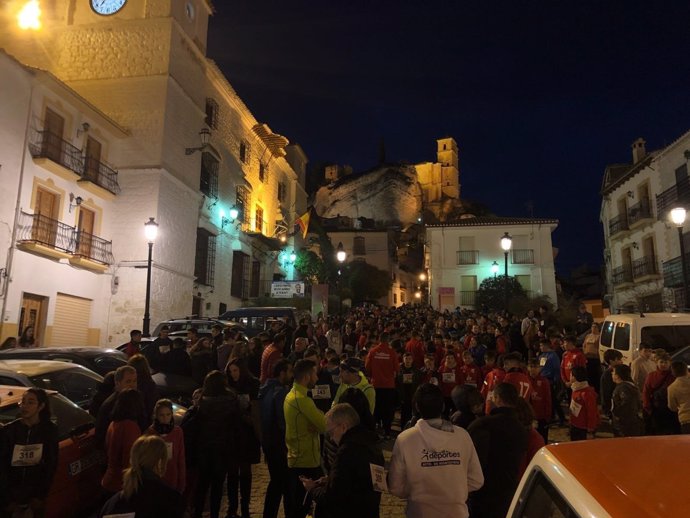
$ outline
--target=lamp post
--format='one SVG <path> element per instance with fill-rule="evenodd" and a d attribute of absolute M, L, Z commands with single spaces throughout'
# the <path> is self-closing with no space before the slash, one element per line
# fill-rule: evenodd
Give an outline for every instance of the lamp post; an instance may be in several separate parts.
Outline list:
<path fill-rule="evenodd" d="M 150 337 L 150 292 L 151 284 L 152 262 L 152 253 L 153 245 L 157 236 L 158 226 L 159 226 L 154 217 L 150 217 L 148 222 L 145 223 L 145 236 L 148 242 L 148 251 L 147 274 L 146 290 L 145 307 L 143 321 L 143 337 Z"/>
<path fill-rule="evenodd" d="M 341 273 L 342 266 L 346 259 L 347 255 L 344 249 L 342 242 L 339 242 L 336 251 L 336 258 L 340 266 L 338 273 L 338 282 L 337 280 L 338 288 L 340 310 L 340 314 L 342 314 L 342 290 L 340 277 Z"/>
<path fill-rule="evenodd" d="M 415 292 L 415 297 L 419 299 L 421 303 L 428 304 L 428 301 L 426 296 L 428 293 L 428 282 L 427 284 L 428 278 L 426 272 L 421 272 L 419 275 L 419 280 L 421 285 L 419 289 L 419 298 Z"/>
<path fill-rule="evenodd" d="M 495 278 L 497 275 L 497 273 L 499 269 L 499 264 L 496 262 L 498 261 L 493 261 L 492 265 L 491 266 L 491 271 Z"/>
<path fill-rule="evenodd" d="M 678 207 L 671 210 L 670 214 L 672 222 L 676 225 L 678 233 L 680 249 L 680 257 L 682 268 L 683 286 L 684 308 L 688 307 L 690 303 L 690 299 L 688 293 L 688 271 L 685 254 L 685 247 L 683 237 L 683 228 L 687 214 L 686 208 Z"/>
<path fill-rule="evenodd" d="M 505 304 L 504 309 L 506 312 L 508 308 L 509 296 L 508 273 L 508 255 L 512 245 L 512 237 L 506 231 L 500 241 L 500 245 L 504 252 L 505 280 L 504 278 Z"/>

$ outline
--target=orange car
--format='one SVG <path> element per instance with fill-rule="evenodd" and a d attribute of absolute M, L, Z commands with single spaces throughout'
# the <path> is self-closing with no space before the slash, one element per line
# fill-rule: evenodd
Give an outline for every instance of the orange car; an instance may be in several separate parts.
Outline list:
<path fill-rule="evenodd" d="M 94 420 L 88 413 L 72 402 L 56 392 L 48 390 L 51 412 L 58 429 L 59 445 L 58 465 L 46 504 L 47 518 L 64 518 L 76 516 L 95 507 L 99 500 L 101 492 L 100 482 L 105 460 L 103 454 L 95 449 L 93 440 L 94 430 Z M 0 385 L 0 423 L 5 424 L 16 419 L 19 413 L 19 404 L 24 393 L 29 387 L 4 386 Z"/>
<path fill-rule="evenodd" d="M 556 517 L 619 518 L 677 518 L 690 516 L 690 478 L 687 465 L 690 454 L 690 435 L 601 439 L 549 445 L 542 448 L 535 456 L 522 478 L 507 514 L 507 518 L 552 518 Z"/>

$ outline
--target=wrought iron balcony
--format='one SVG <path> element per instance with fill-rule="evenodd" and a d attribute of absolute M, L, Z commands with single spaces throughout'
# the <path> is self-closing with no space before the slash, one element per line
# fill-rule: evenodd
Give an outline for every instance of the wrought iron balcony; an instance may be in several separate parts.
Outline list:
<path fill-rule="evenodd" d="M 105 163 L 92 157 L 85 157 L 80 149 L 63 139 L 59 136 L 48 131 L 32 128 L 29 141 L 29 149 L 33 158 L 46 158 L 77 174 L 81 181 L 89 181 L 101 187 L 114 194 L 120 194 L 120 189 L 117 177 L 117 172 L 111 167 Z"/>
<path fill-rule="evenodd" d="M 633 283 L 633 274 L 631 266 L 623 266 L 612 269 L 612 280 L 614 287 L 625 283 Z"/>
<path fill-rule="evenodd" d="M 664 287 L 670 288 L 683 286 L 684 282 L 683 277 L 682 264 L 679 256 L 664 262 L 663 261 L 662 267 L 664 279 Z M 690 272 L 690 252 L 685 255 L 686 266 Z"/>
<path fill-rule="evenodd" d="M 674 185 L 660 194 L 656 196 L 658 216 L 661 219 L 665 218 L 667 211 L 678 205 L 685 206 L 690 205 L 690 178 L 687 177 L 680 180 Z"/>
<path fill-rule="evenodd" d="M 511 264 L 534 264 L 534 249 L 513 249 L 512 251 Z"/>
<path fill-rule="evenodd" d="M 465 250 L 461 251 L 457 251 L 457 265 L 467 265 L 478 264 L 479 260 L 478 259 L 478 250 Z"/>
<path fill-rule="evenodd" d="M 620 232 L 629 230 L 629 227 L 627 215 L 623 214 L 615 217 L 610 220 L 609 225 L 609 235 L 612 237 Z"/>
<path fill-rule="evenodd" d="M 658 268 L 656 258 L 652 256 L 647 256 L 637 259 L 632 262 L 632 270 L 633 278 L 636 279 L 649 275 L 654 275 L 658 274 Z"/>
<path fill-rule="evenodd" d="M 18 243 L 34 243 L 69 254 L 107 265 L 114 264 L 114 259 L 112 253 L 112 242 L 97 236 L 79 230 L 59 221 L 40 214 L 29 214 L 22 211 L 19 220 L 17 239 Z"/>
<path fill-rule="evenodd" d="M 476 291 L 460 291 L 460 304 L 463 306 L 475 306 L 476 296 Z"/>
<path fill-rule="evenodd" d="M 638 203 L 631 206 L 628 210 L 628 222 L 629 226 L 632 226 L 636 223 L 642 220 L 647 219 L 653 218 L 650 199 L 642 199 Z"/>

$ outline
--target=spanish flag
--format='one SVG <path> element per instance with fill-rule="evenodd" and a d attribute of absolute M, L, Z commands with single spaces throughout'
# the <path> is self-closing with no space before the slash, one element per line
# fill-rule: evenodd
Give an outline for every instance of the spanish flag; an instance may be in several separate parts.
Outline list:
<path fill-rule="evenodd" d="M 308 231 L 310 220 L 310 208 L 308 211 L 297 219 L 295 223 L 299 228 L 302 233 L 303 239 L 307 239 L 306 238 Z"/>

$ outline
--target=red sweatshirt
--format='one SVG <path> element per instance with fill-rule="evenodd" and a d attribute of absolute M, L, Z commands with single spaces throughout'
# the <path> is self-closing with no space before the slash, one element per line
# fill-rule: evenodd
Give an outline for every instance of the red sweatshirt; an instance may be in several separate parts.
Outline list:
<path fill-rule="evenodd" d="M 371 348 L 367 356 L 365 362 L 365 368 L 371 377 L 371 384 L 376 388 L 395 388 L 395 381 L 397 373 L 399 369 L 399 361 L 397 353 L 384 341 Z"/>
<path fill-rule="evenodd" d="M 439 375 L 439 384 L 444 397 L 450 397 L 452 391 L 455 386 L 464 384 L 464 376 L 459 365 L 454 368 L 446 367 L 445 362 L 438 371 Z"/>
<path fill-rule="evenodd" d="M 537 420 L 549 420 L 552 415 L 552 409 L 551 388 L 548 380 L 540 375 L 538 377 L 530 377 L 532 386 L 531 403 L 536 421 Z"/>
<path fill-rule="evenodd" d="M 597 395 L 595 389 L 587 384 L 587 382 L 573 382 L 572 386 L 573 392 L 570 407 L 570 424 L 575 427 L 586 430 L 591 433 L 595 431 L 600 421 L 600 417 L 597 404 Z"/>
<path fill-rule="evenodd" d="M 485 412 L 488 416 L 492 407 L 491 403 L 492 401 L 492 393 L 495 387 L 504 380 L 506 373 L 501 367 L 495 367 L 486 377 L 482 386 L 481 391 L 482 395 L 485 399 Z"/>
<path fill-rule="evenodd" d="M 483 382 L 483 376 L 481 370 L 481 368 L 474 364 L 468 365 L 463 364 L 461 367 L 461 371 L 463 375 L 465 385 L 471 385 L 481 389 Z"/>
<path fill-rule="evenodd" d="M 425 348 L 424 343 L 419 340 L 411 339 L 406 343 L 405 348 L 406 352 L 412 354 L 413 362 L 413 366 L 418 369 L 424 367 Z"/>
<path fill-rule="evenodd" d="M 103 488 L 112 493 L 116 493 L 122 489 L 122 474 L 123 470 L 129 467 L 130 451 L 132 446 L 136 440 L 141 435 L 141 431 L 137 422 L 133 420 L 122 420 L 124 421 L 111 422 L 108 428 L 106 436 L 107 467 L 102 479 L 101 484 Z"/>
<path fill-rule="evenodd" d="M 675 378 L 670 370 L 663 371 L 658 369 L 647 375 L 644 383 L 642 396 L 643 398 L 643 407 L 647 414 L 651 414 L 654 405 L 652 400 L 654 392 L 663 387 L 668 387 L 675 379 Z"/>
<path fill-rule="evenodd" d="M 182 430 L 179 426 L 174 426 L 173 430 L 169 434 L 159 436 L 165 441 L 168 448 L 168 454 L 172 456 L 168 461 L 166 470 L 163 479 L 168 485 L 183 495 L 186 485 L 186 468 L 185 459 L 184 436 Z M 152 425 L 146 432 L 147 435 L 159 435 Z"/>
<path fill-rule="evenodd" d="M 524 399 L 529 403 L 531 399 L 532 387 L 531 378 L 525 373 L 519 369 L 514 368 L 507 372 L 503 381 L 503 382 L 512 384 L 518 390 L 518 395 Z"/>
<path fill-rule="evenodd" d="M 563 355 L 561 363 L 561 377 L 564 383 L 570 383 L 570 379 L 572 368 L 578 366 L 586 367 L 586 358 L 582 350 L 578 348 L 575 348 L 569 351 L 566 351 Z"/>

